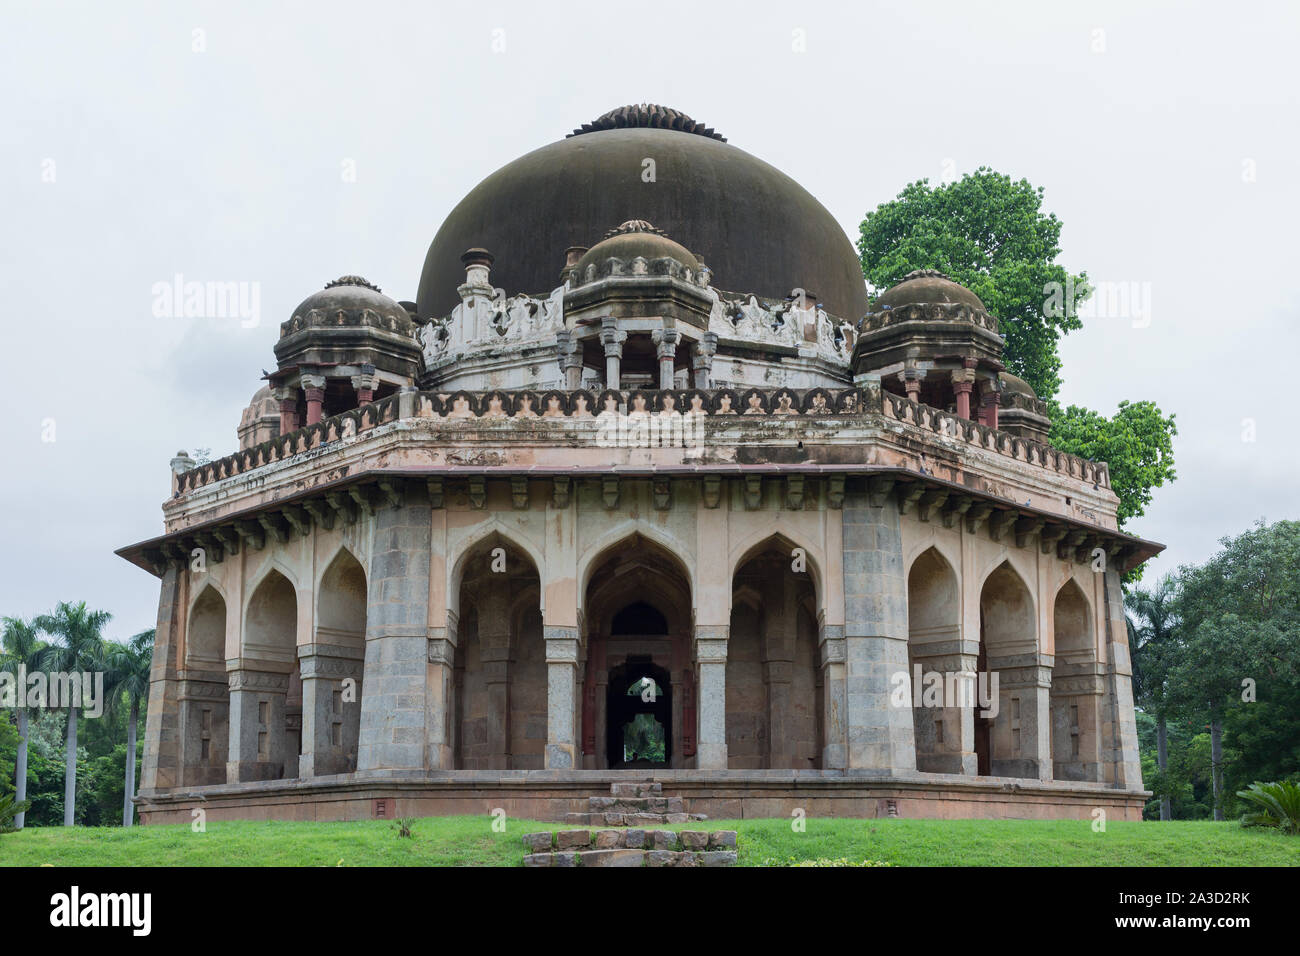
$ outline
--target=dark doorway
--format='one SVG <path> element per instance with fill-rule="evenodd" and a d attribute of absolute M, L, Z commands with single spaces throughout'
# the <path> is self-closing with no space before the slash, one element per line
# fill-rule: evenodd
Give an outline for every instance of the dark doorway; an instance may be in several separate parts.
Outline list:
<path fill-rule="evenodd" d="M 667 767 L 671 758 L 672 716 L 669 671 L 653 664 L 648 656 L 629 656 L 625 663 L 610 670 L 606 694 L 607 762 L 611 769 Z"/>
<path fill-rule="evenodd" d="M 982 708 L 977 699 L 974 716 L 974 746 L 977 759 L 977 774 L 986 776 L 991 774 L 991 743 L 993 719 L 980 716 Z M 984 614 L 981 608 L 980 625 L 980 641 L 977 662 L 977 686 L 978 688 L 981 675 L 987 675 L 988 667 L 984 628 Z"/>

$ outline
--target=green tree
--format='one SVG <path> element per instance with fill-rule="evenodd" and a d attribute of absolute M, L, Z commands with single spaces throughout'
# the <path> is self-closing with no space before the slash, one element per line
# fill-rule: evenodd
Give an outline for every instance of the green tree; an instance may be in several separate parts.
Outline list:
<path fill-rule="evenodd" d="M 1137 621 L 1130 620 L 1130 646 L 1133 668 L 1134 693 L 1139 706 L 1154 719 L 1156 727 L 1156 763 L 1159 775 L 1156 785 L 1159 798 L 1161 820 L 1170 820 L 1172 816 L 1171 788 L 1168 778 L 1168 722 L 1170 711 L 1169 675 L 1177 657 L 1177 618 L 1174 608 L 1177 591 L 1177 581 L 1173 576 L 1165 575 L 1151 592 L 1135 588 L 1124 599 L 1129 612 Z"/>
<path fill-rule="evenodd" d="M 75 604 L 60 602 L 52 614 L 37 617 L 36 626 L 59 641 L 46 647 L 40 655 L 42 670 L 67 674 L 101 672 L 105 669 L 102 629 L 112 617 L 107 611 L 89 611 L 84 601 Z M 75 820 L 76 802 L 78 706 L 75 700 L 68 704 L 65 753 L 64 826 L 72 826 Z"/>
<path fill-rule="evenodd" d="M 1171 438 L 1177 434 L 1173 413 L 1166 418 L 1154 403 L 1120 401 L 1116 415 L 1109 419 L 1097 412 L 1073 405 L 1063 409 L 1053 403 L 1051 409 L 1052 424 L 1049 440 L 1057 448 L 1088 459 L 1109 462 L 1112 489 L 1120 499 L 1118 517 L 1121 527 L 1131 518 L 1143 515 L 1152 498 L 1152 490 L 1176 479 Z"/>
<path fill-rule="evenodd" d="M 135 790 L 138 721 L 141 705 L 148 698 L 155 629 L 150 629 L 135 635 L 127 645 L 113 643 L 109 646 L 107 685 L 112 688 L 110 699 L 110 711 L 114 712 L 124 704 L 128 709 L 127 739 L 124 763 L 125 769 L 124 784 L 123 827 L 131 827 L 134 820 L 133 798 Z"/>
<path fill-rule="evenodd" d="M 1092 292 L 1086 273 L 1071 274 L 1058 262 L 1062 222 L 1042 209 L 1043 189 L 983 167 L 951 183 L 932 187 L 926 179 L 908 185 L 897 197 L 868 213 L 861 225 L 858 247 L 868 284 L 877 292 L 893 285 L 914 269 L 935 268 L 972 290 L 998 319 L 1006 343 L 1003 358 L 1011 372 L 1026 380 L 1040 398 L 1048 402 L 1053 422 L 1050 442 L 1062 451 L 1109 463 L 1112 488 L 1120 500 L 1120 521 L 1143 514 L 1154 488 L 1174 479 L 1172 438 L 1176 433 L 1173 414 L 1167 417 L 1151 401 L 1122 402 L 1113 419 L 1074 405 L 1061 410 L 1054 400 L 1061 384 L 1058 343 L 1061 336 L 1082 326 L 1076 309 Z"/>
<path fill-rule="evenodd" d="M 1041 399 L 1052 399 L 1061 384 L 1057 344 L 1061 335 L 1082 326 L 1075 310 L 1090 292 L 1086 274 L 1072 275 L 1057 262 L 1062 222 L 1042 209 L 1043 189 L 983 167 L 954 182 L 932 188 L 926 179 L 907 185 L 897 198 L 868 213 L 861 225 L 858 247 L 867 281 L 875 291 L 889 288 L 914 269 L 938 269 L 976 294 L 1000 323 L 1000 330 L 1007 342 L 1004 360 L 1012 372 L 1027 381 Z M 1051 289 L 1071 290 L 1073 300 L 1060 308 L 1049 308 Z"/>
<path fill-rule="evenodd" d="M 39 656 L 45 647 L 39 639 L 39 628 L 32 622 L 12 617 L 5 617 L 2 622 L 3 634 L 0 638 L 0 670 L 11 672 L 17 681 L 20 669 L 30 673 L 39 670 Z M 16 804 L 23 804 L 27 797 L 28 771 L 28 707 L 18 706 L 15 700 L 15 713 L 18 737 L 14 771 Z M 15 829 L 21 830 L 25 824 L 25 812 L 18 812 L 14 820 Z"/>
<path fill-rule="evenodd" d="M 1180 569 L 1181 587 L 1175 610 L 1182 621 L 1183 649 L 1170 680 L 1174 703 L 1190 715 L 1208 714 L 1210 737 L 1210 760 L 1215 819 L 1224 819 L 1223 730 L 1225 717 L 1234 710 L 1254 707 L 1261 686 L 1274 682 L 1294 684 L 1300 672 L 1300 521 L 1280 521 L 1268 526 L 1261 522 L 1238 537 L 1221 539 L 1222 550 L 1200 567 Z"/>

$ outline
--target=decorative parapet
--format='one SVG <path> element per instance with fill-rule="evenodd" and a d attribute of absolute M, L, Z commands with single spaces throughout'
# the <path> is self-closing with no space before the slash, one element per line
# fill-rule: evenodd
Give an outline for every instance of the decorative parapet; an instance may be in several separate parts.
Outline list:
<path fill-rule="evenodd" d="M 448 317 L 432 321 L 418 329 L 417 338 L 421 345 L 426 369 L 445 362 L 469 351 L 511 345 L 520 345 L 552 339 L 557 331 L 564 329 L 563 298 L 564 287 L 558 287 L 546 299 L 522 294 L 507 298 L 503 289 L 484 290 L 486 294 L 467 297 Z"/>
<path fill-rule="evenodd" d="M 878 416 L 1109 489 L 1108 465 L 1059 451 L 1044 443 L 1022 438 L 886 392 L 859 388 L 672 390 L 596 390 L 404 392 L 341 414 L 176 475 L 175 494 L 180 494 L 317 449 L 403 418 L 441 419 L 451 426 L 461 423 L 520 420 L 568 422 L 577 419 L 596 419 L 603 414 L 644 415 L 699 415 L 716 418 L 788 420 Z"/>
<path fill-rule="evenodd" d="M 1095 462 L 1056 449 L 1048 444 L 1016 436 L 887 392 L 881 392 L 881 413 L 886 419 L 906 423 L 934 433 L 991 451 L 1109 489 L 1110 485 L 1108 465 L 1103 462 Z"/>
<path fill-rule="evenodd" d="M 972 324 L 996 334 L 999 330 L 997 318 L 985 312 L 979 311 L 964 303 L 925 303 L 909 305 L 893 309 L 886 309 L 866 315 L 858 325 L 858 330 L 863 335 L 906 322 L 955 322 Z"/>
<path fill-rule="evenodd" d="M 855 336 L 852 324 L 836 317 L 817 307 L 800 308 L 795 300 L 774 301 L 756 296 L 723 292 L 709 288 L 714 301 L 709 320 L 709 330 L 725 341 L 766 344 L 796 348 L 813 348 L 820 355 L 834 362 L 847 365 L 852 353 Z"/>
<path fill-rule="evenodd" d="M 179 495 L 209 484 L 262 467 L 361 433 L 398 418 L 399 392 L 373 403 L 331 417 L 183 472 L 175 476 L 174 493 Z"/>

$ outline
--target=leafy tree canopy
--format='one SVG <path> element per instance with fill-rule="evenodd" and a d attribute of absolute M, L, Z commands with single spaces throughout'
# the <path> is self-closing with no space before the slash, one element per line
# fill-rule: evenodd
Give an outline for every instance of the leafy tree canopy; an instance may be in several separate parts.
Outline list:
<path fill-rule="evenodd" d="M 1006 344 L 1003 359 L 1012 373 L 1024 379 L 1049 405 L 1053 423 L 1050 439 L 1055 447 L 1082 457 L 1109 462 L 1113 490 L 1120 499 L 1119 523 L 1143 514 L 1154 489 L 1175 478 L 1172 439 L 1177 433 L 1173 415 L 1166 416 L 1150 401 L 1121 402 L 1113 418 L 1076 405 L 1061 409 L 1054 400 L 1062 381 L 1057 347 L 1060 336 L 1081 327 L 1076 308 L 1093 292 L 1085 272 L 1072 274 L 1057 262 L 1062 222 L 1042 209 L 1043 189 L 983 167 L 954 182 L 932 187 L 927 179 L 909 184 L 896 198 L 869 212 L 861 224 L 858 248 L 868 283 L 876 292 L 892 286 L 914 269 L 936 268 L 974 292 L 998 319 Z"/>

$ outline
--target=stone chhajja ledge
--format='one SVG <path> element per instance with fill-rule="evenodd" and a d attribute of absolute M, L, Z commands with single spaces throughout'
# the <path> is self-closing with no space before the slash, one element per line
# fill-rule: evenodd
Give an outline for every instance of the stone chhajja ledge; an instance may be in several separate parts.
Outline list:
<path fill-rule="evenodd" d="M 1046 444 L 1013 435 L 895 395 L 873 389 L 718 389 L 668 390 L 585 390 L 446 392 L 409 390 L 328 418 L 174 476 L 173 493 L 177 495 L 362 434 L 384 424 L 406 418 L 444 419 L 450 423 L 505 420 L 561 421 L 596 417 L 604 413 L 660 415 L 696 414 L 706 417 L 780 419 L 860 417 L 873 414 L 1109 489 L 1108 465 L 1059 451 Z"/>

